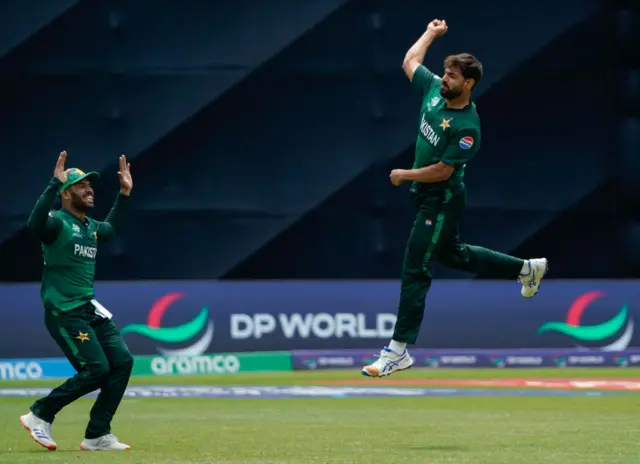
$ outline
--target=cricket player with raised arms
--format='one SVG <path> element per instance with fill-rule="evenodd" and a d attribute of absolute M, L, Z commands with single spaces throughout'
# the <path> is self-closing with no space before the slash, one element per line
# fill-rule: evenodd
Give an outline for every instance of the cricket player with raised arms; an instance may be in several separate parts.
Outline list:
<path fill-rule="evenodd" d="M 103 222 L 92 219 L 87 214 L 94 206 L 94 184 L 100 177 L 97 172 L 86 173 L 76 168 L 65 169 L 67 153 L 63 151 L 59 156 L 52 178 L 30 214 L 28 225 L 41 242 L 44 262 L 40 293 L 44 309 L 44 323 L 49 333 L 78 373 L 31 405 L 29 413 L 20 417 L 20 422 L 38 444 L 50 450 L 57 450 L 57 445 L 52 436 L 52 424 L 57 414 L 66 406 L 89 393 L 101 390 L 90 412 L 90 418 L 80 448 L 84 450 L 129 450 L 129 446 L 120 442 L 111 432 L 111 423 L 126 390 L 133 366 L 133 358 L 112 318 L 112 314 L 95 299 L 94 288 L 95 266 L 99 245 L 107 242 L 119 232 L 123 215 L 128 206 L 133 185 L 129 164 L 123 154 L 119 160 L 120 191 L 111 210 Z M 51 210 L 58 196 L 62 207 L 58 210 Z"/>
<path fill-rule="evenodd" d="M 424 315 L 426 296 L 432 281 L 431 262 L 437 260 L 449 267 L 489 278 L 519 281 L 522 285 L 520 294 L 527 299 L 535 296 L 548 269 L 547 258 L 524 260 L 482 247 L 466 244 L 460 240 L 459 225 L 467 200 L 466 189 L 463 181 L 466 167 L 478 152 L 481 144 L 481 130 L 480 119 L 471 96 L 472 91 L 483 77 L 483 66 L 477 58 L 467 53 L 448 56 L 444 61 L 444 72 L 441 78 L 422 65 L 427 50 L 435 39 L 444 35 L 448 29 L 446 21 L 437 19 L 431 22 L 424 33 L 408 51 L 403 62 L 403 70 L 421 99 L 413 169 L 394 169 L 390 174 L 390 181 L 395 186 L 411 181 L 410 196 L 416 210 L 416 217 L 406 245 L 402 268 L 400 299 L 394 333 L 388 347 L 384 347 L 376 361 L 362 368 L 362 374 L 372 377 L 386 376 L 411 367 L 414 362 L 405 346 L 416 343 Z"/>

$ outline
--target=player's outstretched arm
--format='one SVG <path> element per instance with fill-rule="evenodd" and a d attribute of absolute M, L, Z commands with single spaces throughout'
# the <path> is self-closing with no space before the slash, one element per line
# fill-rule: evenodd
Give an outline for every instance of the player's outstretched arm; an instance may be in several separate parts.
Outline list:
<path fill-rule="evenodd" d="M 30 215 L 27 222 L 27 226 L 36 233 L 37 237 L 44 243 L 53 243 L 57 238 L 62 226 L 61 221 L 51 211 L 57 196 L 58 190 L 66 181 L 69 170 L 64 169 L 67 154 L 65 150 L 60 154 L 54 170 L 54 175 L 43 193 L 39 198 Z"/>
<path fill-rule="evenodd" d="M 104 222 L 100 222 L 98 225 L 97 237 L 100 242 L 105 242 L 114 237 L 119 230 L 123 217 L 125 216 L 133 186 L 133 183 L 130 171 L 130 165 L 127 161 L 125 155 L 121 155 L 119 162 L 119 169 L 118 174 L 120 181 L 120 191 L 113 205 Z"/>
<path fill-rule="evenodd" d="M 403 69 L 410 81 L 414 82 L 414 77 L 422 80 L 433 80 L 433 74 L 425 70 L 429 73 L 425 76 L 419 75 L 415 75 L 416 71 L 423 62 L 428 49 L 435 39 L 442 36 L 447 32 L 448 28 L 446 21 L 437 19 L 430 22 L 427 29 L 411 48 L 407 52 L 403 61 Z M 425 82 L 415 82 L 419 84 L 428 84 Z"/>

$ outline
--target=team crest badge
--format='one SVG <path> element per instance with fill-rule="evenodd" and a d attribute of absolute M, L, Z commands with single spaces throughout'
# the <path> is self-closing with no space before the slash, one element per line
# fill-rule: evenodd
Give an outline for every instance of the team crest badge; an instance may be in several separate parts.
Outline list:
<path fill-rule="evenodd" d="M 459 140 L 459 145 L 461 149 L 466 150 L 470 149 L 473 145 L 474 144 L 474 140 L 471 136 L 466 136 Z"/>
<path fill-rule="evenodd" d="M 431 111 L 431 109 L 437 105 L 440 101 L 440 97 L 433 97 L 429 104 L 428 105 L 428 110 Z"/>
<path fill-rule="evenodd" d="M 445 132 L 446 128 L 450 128 L 450 122 L 451 122 L 453 118 L 448 119 L 442 118 L 442 121 L 440 125 L 440 126 Z"/>
<path fill-rule="evenodd" d="M 432 221 L 430 219 L 426 219 L 425 221 L 425 225 L 428 227 L 430 227 L 432 225 Z"/>

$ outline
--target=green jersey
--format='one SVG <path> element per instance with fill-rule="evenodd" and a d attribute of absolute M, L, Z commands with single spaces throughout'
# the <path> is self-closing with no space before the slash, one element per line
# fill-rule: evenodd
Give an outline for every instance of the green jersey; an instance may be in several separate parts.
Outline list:
<path fill-rule="evenodd" d="M 418 124 L 418 134 L 416 143 L 414 169 L 420 168 L 441 162 L 451 165 L 454 169 L 452 175 L 448 180 L 431 184 L 414 182 L 411 188 L 412 193 L 419 194 L 445 187 L 454 188 L 462 187 L 465 166 L 475 155 L 479 149 L 481 141 L 481 134 L 480 121 L 475 104 L 471 103 L 462 109 L 451 109 L 446 107 L 446 102 L 440 94 L 441 79 L 430 71 L 425 66 L 421 65 L 415 70 L 412 80 L 412 84 L 420 94 L 422 101 Z"/>
<path fill-rule="evenodd" d="M 29 218 L 28 224 L 41 241 L 44 261 L 44 265 L 41 284 L 41 298 L 46 309 L 66 311 L 82 306 L 94 298 L 94 279 L 98 244 L 104 243 L 114 237 L 129 197 L 119 194 L 105 221 L 101 222 L 87 217 L 83 220 L 63 208 L 56 211 L 51 210 L 61 184 L 60 180 L 53 178 L 39 199 Z"/>

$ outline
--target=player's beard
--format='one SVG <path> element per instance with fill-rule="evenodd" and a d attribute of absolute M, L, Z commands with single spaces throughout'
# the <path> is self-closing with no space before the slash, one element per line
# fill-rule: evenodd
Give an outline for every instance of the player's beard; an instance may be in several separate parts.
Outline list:
<path fill-rule="evenodd" d="M 69 192 L 71 193 L 71 200 L 70 202 L 73 208 L 81 212 L 86 212 L 93 208 L 93 204 L 86 201 L 79 195 L 73 192 Z"/>
<path fill-rule="evenodd" d="M 451 100 L 459 97 L 463 92 L 462 86 L 461 86 L 457 88 L 448 88 L 444 86 L 444 83 L 440 89 L 440 93 L 443 98 L 447 100 Z"/>

